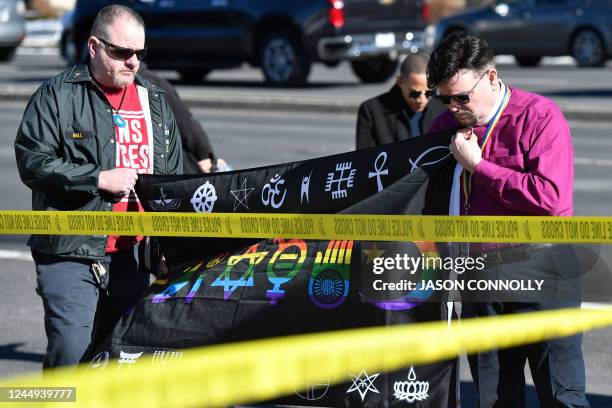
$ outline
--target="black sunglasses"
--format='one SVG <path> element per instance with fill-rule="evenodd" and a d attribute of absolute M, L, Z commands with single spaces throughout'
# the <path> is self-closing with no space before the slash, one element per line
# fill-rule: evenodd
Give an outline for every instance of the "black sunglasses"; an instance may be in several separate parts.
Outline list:
<path fill-rule="evenodd" d="M 411 90 L 408 95 L 411 99 L 417 99 L 422 95 L 420 94 L 424 94 L 426 98 L 429 98 L 434 95 L 434 91 L 430 90 L 422 91 Z"/>
<path fill-rule="evenodd" d="M 443 104 L 448 105 L 451 103 L 451 99 L 461 104 L 468 104 L 470 101 L 470 96 L 474 91 L 476 87 L 482 79 L 489 71 L 485 71 L 474 85 L 470 90 L 464 93 L 460 93 L 451 95 L 445 95 L 437 93 L 433 96 L 440 100 Z"/>
<path fill-rule="evenodd" d="M 136 50 L 129 48 L 121 47 L 111 43 L 103 38 L 95 37 L 106 46 L 110 55 L 115 58 L 122 60 L 126 60 L 130 59 L 134 54 L 140 62 L 142 61 L 146 55 L 147 49 L 146 47 L 140 50 Z"/>

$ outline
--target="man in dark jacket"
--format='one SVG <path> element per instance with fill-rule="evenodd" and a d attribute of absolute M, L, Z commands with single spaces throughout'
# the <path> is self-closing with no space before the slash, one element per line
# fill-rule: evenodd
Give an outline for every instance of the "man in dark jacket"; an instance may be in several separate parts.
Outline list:
<path fill-rule="evenodd" d="M 30 99 L 15 140 L 16 159 L 21 179 L 32 191 L 33 210 L 137 211 L 143 209 L 133 190 L 139 174 L 176 174 L 182 172 L 181 142 L 173 114 L 167 103 L 164 91 L 136 75 L 140 62 L 146 51 L 143 19 L 129 8 L 114 5 L 101 9 L 94 22 L 88 43 L 89 63 L 72 67 L 42 85 Z M 27 243 L 31 247 L 37 274 L 37 293 L 42 297 L 45 314 L 45 326 L 48 342 L 43 368 L 75 364 L 87 358 L 93 335 L 104 335 L 127 309 L 138 299 L 149 284 L 149 273 L 137 268 L 134 248 L 142 237 L 96 235 L 92 236 L 33 235 Z"/>
<path fill-rule="evenodd" d="M 422 54 L 412 54 L 405 58 L 400 67 L 400 74 L 397 78 L 395 85 L 387 92 L 362 103 L 358 113 L 356 137 L 356 148 L 361 149 L 391 143 L 426 134 L 434 118 L 447 109 L 438 101 L 430 98 L 432 93 L 428 92 L 426 75 L 427 57 Z"/>

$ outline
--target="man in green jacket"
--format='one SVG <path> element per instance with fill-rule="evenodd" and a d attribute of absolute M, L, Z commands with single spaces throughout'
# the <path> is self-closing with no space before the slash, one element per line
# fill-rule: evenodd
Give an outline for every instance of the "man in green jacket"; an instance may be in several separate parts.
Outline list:
<path fill-rule="evenodd" d="M 101 9 L 94 22 L 88 43 L 89 63 L 72 67 L 42 85 L 30 99 L 15 140 L 16 159 L 22 181 L 32 190 L 32 206 L 34 210 L 143 211 L 133 190 L 139 174 L 176 174 L 182 172 L 181 141 L 173 114 L 167 103 L 164 91 L 137 75 L 140 61 L 146 53 L 144 23 L 141 17 L 130 8 L 114 5 Z M 76 364 L 88 358 L 93 336 L 103 336 L 134 303 L 149 285 L 149 275 L 138 267 L 134 249 L 142 237 L 128 236 L 81 236 L 33 235 L 29 241 L 37 271 L 37 293 L 42 297 L 45 314 L 45 326 L 48 342 L 43 368 Z"/>

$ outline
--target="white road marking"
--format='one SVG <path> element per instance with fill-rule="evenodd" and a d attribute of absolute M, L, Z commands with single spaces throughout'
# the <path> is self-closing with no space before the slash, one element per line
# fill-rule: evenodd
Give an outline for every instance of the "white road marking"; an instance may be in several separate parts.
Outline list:
<path fill-rule="evenodd" d="M 8 250 L 0 249 L 0 259 L 10 260 L 14 260 L 27 261 L 33 262 L 32 256 L 30 251 Z"/>
<path fill-rule="evenodd" d="M 581 308 L 586 309 L 610 310 L 612 310 L 612 304 L 608 303 L 604 303 L 586 302 L 582 302 L 581 304 Z"/>
<path fill-rule="evenodd" d="M 60 54 L 59 49 L 55 48 L 37 47 L 18 47 L 17 50 L 17 55 L 50 55 L 55 56 Z"/>
<path fill-rule="evenodd" d="M 610 159 L 599 159 L 591 158 L 577 157 L 574 159 L 574 163 L 578 165 L 600 166 L 612 166 L 612 160 Z"/>
<path fill-rule="evenodd" d="M 612 192 L 612 181 L 608 180 L 596 179 L 575 179 L 574 184 L 574 192 Z"/>

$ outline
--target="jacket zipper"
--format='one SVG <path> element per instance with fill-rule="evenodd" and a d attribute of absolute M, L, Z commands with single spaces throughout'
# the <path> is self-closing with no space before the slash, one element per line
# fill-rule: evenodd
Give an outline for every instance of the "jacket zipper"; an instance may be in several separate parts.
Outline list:
<path fill-rule="evenodd" d="M 166 125 L 164 123 L 164 128 L 165 128 L 164 132 L 165 148 L 165 152 L 164 156 L 165 160 L 165 173 L 168 174 L 168 165 L 169 145 L 169 131 Z"/>
<path fill-rule="evenodd" d="M 164 104 L 163 106 L 161 94 L 157 102 L 160 104 L 161 117 L 160 119 L 163 124 L 164 132 L 162 136 L 164 143 L 164 151 L 163 156 L 165 165 L 163 170 L 163 174 L 168 174 L 168 165 L 169 143 L 169 130 L 167 125 L 164 120 Z"/>

